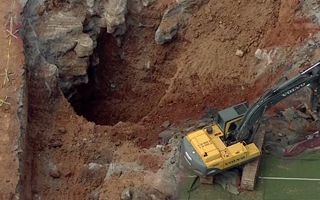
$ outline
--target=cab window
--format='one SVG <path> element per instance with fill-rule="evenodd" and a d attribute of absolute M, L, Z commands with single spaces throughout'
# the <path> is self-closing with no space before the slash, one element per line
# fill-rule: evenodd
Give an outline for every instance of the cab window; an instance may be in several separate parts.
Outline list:
<path fill-rule="evenodd" d="M 220 127 L 223 131 L 224 125 L 224 123 L 220 115 L 218 115 L 217 119 L 217 123 Z"/>
<path fill-rule="evenodd" d="M 230 123 L 228 128 L 227 133 L 229 133 L 237 129 L 237 125 L 236 122 L 231 122 L 233 123 Z"/>

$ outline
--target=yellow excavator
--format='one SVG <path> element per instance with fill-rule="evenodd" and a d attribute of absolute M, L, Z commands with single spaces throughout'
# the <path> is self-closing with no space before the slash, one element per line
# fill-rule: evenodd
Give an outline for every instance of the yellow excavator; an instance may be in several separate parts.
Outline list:
<path fill-rule="evenodd" d="M 230 107 L 218 112 L 216 122 L 211 125 L 200 130 L 197 130 L 188 134 L 182 139 L 181 152 L 184 159 L 189 167 L 199 176 L 212 176 L 228 169 L 236 167 L 246 163 L 260 156 L 261 152 L 253 142 L 253 138 L 259 127 L 259 122 L 266 110 L 283 99 L 293 94 L 297 91 L 307 86 L 312 89 L 312 97 L 311 101 L 313 110 L 316 111 L 318 107 L 318 100 L 320 96 L 319 83 L 320 85 L 320 62 L 319 62 L 305 70 L 295 77 L 280 84 L 267 92 L 250 107 L 245 103 L 243 103 Z"/>

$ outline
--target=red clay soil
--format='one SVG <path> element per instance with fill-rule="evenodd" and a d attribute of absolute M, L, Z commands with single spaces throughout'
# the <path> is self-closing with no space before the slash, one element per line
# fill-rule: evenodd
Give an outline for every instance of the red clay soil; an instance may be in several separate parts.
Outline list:
<path fill-rule="evenodd" d="M 147 27 L 141 28 L 136 24 L 129 27 L 128 32 L 123 41 L 123 48 L 118 48 L 113 40 L 106 35 L 102 42 L 100 55 L 102 61 L 97 78 L 100 83 L 98 88 L 99 94 L 85 104 L 82 111 L 87 118 L 103 125 L 97 125 L 76 114 L 67 101 L 61 96 L 50 106 L 44 95 L 38 92 L 44 87 L 36 78 L 30 81 L 30 122 L 29 133 L 34 155 L 32 179 L 33 196 L 39 196 L 43 199 L 88 199 L 89 194 L 96 188 L 97 182 L 86 179 L 83 175 L 83 166 L 91 162 L 104 164 L 112 162 L 134 160 L 153 172 L 159 168 L 158 158 L 150 155 L 139 155 L 138 149 L 153 146 L 159 142 L 158 134 L 163 129 L 159 127 L 166 119 L 176 123 L 182 120 L 198 118 L 207 107 L 221 108 L 247 99 L 251 100 L 260 94 L 277 79 L 276 73 L 268 74 L 255 85 L 255 59 L 254 54 L 257 48 L 276 44 L 280 39 L 272 37 L 268 31 L 279 24 L 278 13 L 294 12 L 290 9 L 280 10 L 280 1 L 265 1 L 261 3 L 255 0 L 246 0 L 238 1 L 223 0 L 219 1 L 211 1 L 194 14 L 173 43 L 162 46 L 156 45 L 154 41 L 154 34 L 159 21 L 159 16 L 171 1 L 159 1 L 133 18 Z M 126 174 L 102 184 L 103 191 L 113 193 L 109 199 L 117 199 L 124 188 L 132 185 L 139 186 L 143 181 L 143 174 L 138 175 Z M 50 176 L 50 162 L 58 167 L 60 174 L 59 178 Z M 244 57 L 234 55 L 238 49 L 244 51 Z M 125 156 L 117 154 L 120 148 L 125 148 Z M 309 36 L 302 34 L 303 38 Z"/>
<path fill-rule="evenodd" d="M 252 69 L 256 62 L 254 56 L 255 50 L 260 47 L 291 45 L 296 44 L 310 37 L 314 33 L 319 30 L 315 25 L 297 18 L 295 14 L 299 6 L 299 2 L 285 0 L 280 2 L 267 2 L 263 3 L 255 2 L 238 2 L 221 1 L 217 3 L 210 2 L 195 13 L 183 32 L 174 43 L 163 46 L 156 45 L 153 40 L 155 30 L 158 19 L 158 9 L 167 7 L 169 0 L 164 3 L 159 2 L 141 16 L 134 16 L 142 21 L 142 24 L 151 25 L 143 31 L 139 28 L 131 27 L 123 43 L 123 48 L 118 48 L 115 41 L 108 35 L 102 36 L 100 48 L 101 64 L 98 71 L 98 89 L 94 98 L 82 105 L 82 113 L 91 121 L 101 124 L 108 124 L 113 125 L 120 121 L 141 122 L 149 127 L 151 123 L 157 126 L 167 119 L 174 121 L 184 120 L 189 117 L 198 118 L 206 108 L 211 107 L 222 108 L 246 100 L 252 101 L 277 81 L 283 69 L 279 68 L 276 72 L 265 74 L 255 82 L 255 69 Z M 244 57 L 240 58 L 235 55 L 237 48 L 245 52 Z"/>
<path fill-rule="evenodd" d="M 132 25 L 123 43 L 123 48 L 117 48 L 114 42 L 107 36 L 103 36 L 100 57 L 102 62 L 98 71 L 99 91 L 98 96 L 82 105 L 84 115 L 90 120 L 102 124 L 114 124 L 120 121 L 139 122 L 148 127 L 156 127 L 166 120 L 177 121 L 189 118 L 198 118 L 207 107 L 216 107 L 221 108 L 247 99 L 248 93 L 253 85 L 255 60 L 254 53 L 259 46 L 267 31 L 276 25 L 280 2 L 269 2 L 261 3 L 254 1 L 241 1 L 241 3 L 230 1 L 210 2 L 193 15 L 175 42 L 164 46 L 156 45 L 154 41 L 154 33 L 159 21 L 158 15 L 162 2 L 160 1 L 140 16 L 134 16 L 148 27 L 143 30 Z M 235 55 L 238 48 L 246 54 L 241 58 Z M 259 88 L 254 91 L 263 91 L 270 82 L 266 82 Z"/>
<path fill-rule="evenodd" d="M 0 4 L 0 69 L 0 164 L 0 199 L 13 199 L 16 192 L 16 188 L 19 180 L 18 139 L 20 131 L 19 128 L 20 127 L 17 114 L 18 110 L 18 93 L 21 84 L 24 60 L 22 43 L 20 39 L 9 36 L 6 30 L 10 30 L 10 24 L 12 24 L 12 31 L 17 35 L 16 29 L 20 28 L 18 24 L 21 8 L 16 1 L 1 1 Z M 9 75 L 9 80 L 6 79 L 6 70 Z"/>
<path fill-rule="evenodd" d="M 161 99 L 157 108 L 153 110 L 150 115 L 144 118 L 144 120 L 151 121 L 162 121 L 168 119 L 176 121 L 188 118 L 197 118 L 209 107 L 222 108 L 246 100 L 248 96 L 253 96 L 248 93 L 253 85 L 254 71 L 252 68 L 255 64 L 254 52 L 261 44 L 261 39 L 265 37 L 265 32 L 276 24 L 279 5 L 277 2 L 265 2 L 263 5 L 255 1 L 241 1 L 241 3 L 230 1 L 223 1 L 215 2 L 211 1 L 205 6 L 201 7 L 199 11 L 195 13 L 183 34 L 179 37 L 176 45 L 178 50 L 177 52 L 171 52 L 172 57 L 176 57 L 173 61 L 177 69 L 174 75 L 171 79 L 165 95 Z M 245 53 L 242 59 L 235 55 L 238 48 Z M 266 84 L 254 90 L 261 93 L 270 82 L 263 82 Z M 265 76 L 269 79 L 269 75 Z"/>
<path fill-rule="evenodd" d="M 291 46 L 300 43 L 306 39 L 312 37 L 314 33 L 320 32 L 320 27 L 312 23 L 311 20 L 306 18 L 302 16 L 297 16 L 296 13 L 300 7 L 300 0 L 282 0 L 279 15 L 279 20 L 274 28 L 271 28 L 268 33 L 266 38 L 264 39 L 263 44 L 264 47 L 277 46 Z"/>

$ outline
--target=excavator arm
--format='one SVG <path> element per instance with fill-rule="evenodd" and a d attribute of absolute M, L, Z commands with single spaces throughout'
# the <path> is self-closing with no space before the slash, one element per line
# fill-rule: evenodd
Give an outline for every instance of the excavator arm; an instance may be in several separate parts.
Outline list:
<path fill-rule="evenodd" d="M 266 110 L 280 101 L 293 94 L 303 88 L 307 86 L 312 88 L 313 93 L 312 106 L 314 110 L 318 102 L 313 100 L 318 100 L 320 95 L 320 90 L 318 90 L 320 85 L 320 62 L 316 63 L 316 64 L 305 70 L 295 77 L 277 86 L 270 90 L 266 93 L 248 109 L 239 127 L 232 133 L 230 138 L 232 143 L 242 141 L 249 143 L 251 143 L 255 132 L 254 128 L 259 122 Z"/>

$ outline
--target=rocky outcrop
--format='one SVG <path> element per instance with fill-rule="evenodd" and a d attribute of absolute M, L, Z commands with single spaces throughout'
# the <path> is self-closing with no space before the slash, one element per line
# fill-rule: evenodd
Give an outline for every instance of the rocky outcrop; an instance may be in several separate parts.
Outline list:
<path fill-rule="evenodd" d="M 157 44 L 163 44 L 168 42 L 172 40 L 176 35 L 177 34 L 180 23 L 180 22 L 184 8 L 183 8 L 180 3 L 179 5 L 173 7 L 166 10 L 162 18 L 162 20 L 155 34 L 155 40 Z"/>
<path fill-rule="evenodd" d="M 41 68 L 41 66 L 35 66 L 36 60 L 41 59 L 41 64 L 48 64 L 56 66 L 58 71 L 59 86 L 68 98 L 73 95 L 75 86 L 89 82 L 87 74 L 88 67 L 92 65 L 91 58 L 97 45 L 97 40 L 102 28 L 106 28 L 107 32 L 116 36 L 124 34 L 126 30 L 125 19 L 127 12 L 127 0 L 86 0 L 82 1 L 78 0 L 56 3 L 58 2 L 53 0 L 43 1 L 39 1 L 29 0 L 25 8 L 24 13 L 25 18 L 24 21 L 25 30 L 30 30 L 23 33 L 25 40 L 28 40 L 28 47 L 25 52 L 28 56 L 30 67 L 36 70 Z M 97 66 L 98 62 L 96 58 L 93 63 Z M 37 14 L 34 10 L 38 10 Z"/>
<path fill-rule="evenodd" d="M 49 14 L 41 18 L 34 28 L 37 36 L 38 46 L 40 53 L 48 63 L 56 66 L 59 70 L 59 77 L 61 81 L 60 85 L 65 92 L 77 83 L 76 79 L 73 77 L 86 77 L 87 70 L 89 62 L 89 57 L 94 49 L 92 40 L 88 35 L 83 33 L 83 23 L 85 19 L 84 17 L 77 17 L 71 12 L 59 12 L 55 13 Z"/>
<path fill-rule="evenodd" d="M 203 0 L 177 0 L 175 5 L 172 6 L 167 9 L 164 13 L 161 21 L 159 25 L 155 34 L 155 39 L 156 43 L 161 45 L 169 42 L 173 40 L 176 36 L 181 26 L 183 26 L 190 17 L 190 12 L 196 8 L 202 5 L 207 1 Z"/>
<path fill-rule="evenodd" d="M 76 55 L 80 58 L 88 57 L 88 56 L 92 55 L 94 48 L 93 44 L 93 40 L 91 39 L 89 35 L 85 34 L 81 34 L 78 39 L 77 42 L 77 44 L 75 48 Z"/>
<path fill-rule="evenodd" d="M 110 1 L 105 1 L 103 4 L 104 9 L 103 16 L 103 20 L 105 20 L 106 25 L 108 33 L 116 33 L 117 35 L 121 35 L 125 33 L 126 29 L 125 22 L 125 17 L 127 13 L 127 0 L 108 0 Z"/>

